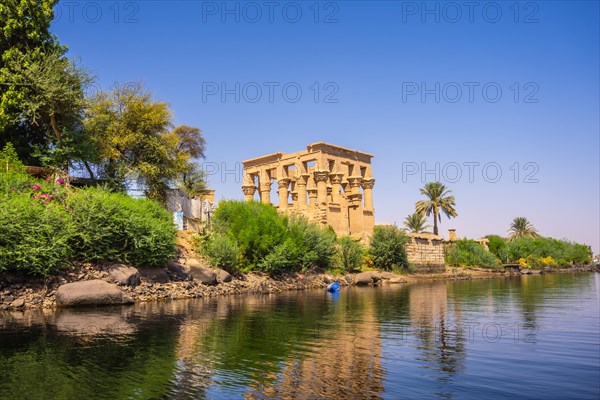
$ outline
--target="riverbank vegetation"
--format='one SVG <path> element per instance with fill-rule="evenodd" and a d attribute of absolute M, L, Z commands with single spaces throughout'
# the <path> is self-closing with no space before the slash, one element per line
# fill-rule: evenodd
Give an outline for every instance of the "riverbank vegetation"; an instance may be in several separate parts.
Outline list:
<path fill-rule="evenodd" d="M 405 247 L 406 238 L 397 227 L 376 227 L 368 247 L 349 237 L 337 238 L 332 229 L 313 224 L 300 217 L 279 215 L 274 207 L 256 202 L 221 201 L 214 215 L 211 226 L 197 240 L 198 250 L 205 255 L 214 266 L 234 272 L 260 271 L 274 274 L 288 272 L 303 272 L 311 270 L 319 270 L 323 271 L 333 269 L 339 272 L 347 272 L 359 270 L 364 267 L 374 267 L 386 270 L 408 268 Z"/>
<path fill-rule="evenodd" d="M 34 275 L 48 275 L 69 267 L 75 262 L 117 261 L 137 266 L 162 266 L 175 255 L 175 232 L 171 214 L 154 201 L 146 199 L 135 199 L 123 193 L 113 192 L 96 188 L 75 188 L 67 186 L 62 177 L 50 176 L 45 180 L 35 178 L 27 174 L 11 146 L 7 146 L 0 154 L 4 169 L 0 174 L 0 271 L 20 271 Z"/>
<path fill-rule="evenodd" d="M 480 243 L 470 240 L 459 240 L 448 244 L 445 253 L 446 265 L 454 267 L 473 267 L 496 268 L 506 264 L 519 264 L 521 268 L 540 269 L 547 267 L 554 267 L 563 268 L 575 265 L 589 265 L 592 261 L 592 254 L 589 246 L 568 241 L 540 236 L 532 225 L 528 223 L 527 227 L 533 234 L 510 235 L 508 239 L 497 235 L 487 235 L 489 251 Z"/>

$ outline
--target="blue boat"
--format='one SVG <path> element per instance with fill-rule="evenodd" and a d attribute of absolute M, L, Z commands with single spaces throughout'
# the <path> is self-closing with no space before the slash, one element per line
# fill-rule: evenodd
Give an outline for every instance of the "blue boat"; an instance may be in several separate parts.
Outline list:
<path fill-rule="evenodd" d="M 326 289 L 329 292 L 336 292 L 340 290 L 340 283 L 336 281 L 328 285 Z"/>

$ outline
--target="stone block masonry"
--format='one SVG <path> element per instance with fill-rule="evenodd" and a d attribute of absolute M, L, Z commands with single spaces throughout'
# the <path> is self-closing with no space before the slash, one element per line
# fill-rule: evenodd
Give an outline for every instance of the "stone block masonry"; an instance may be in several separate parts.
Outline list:
<path fill-rule="evenodd" d="M 415 272 L 426 273 L 442 272 L 445 270 L 444 247 L 444 242 L 441 236 L 430 233 L 405 233 L 409 237 L 409 241 L 406 245 L 407 258 L 410 265 L 413 266 Z"/>

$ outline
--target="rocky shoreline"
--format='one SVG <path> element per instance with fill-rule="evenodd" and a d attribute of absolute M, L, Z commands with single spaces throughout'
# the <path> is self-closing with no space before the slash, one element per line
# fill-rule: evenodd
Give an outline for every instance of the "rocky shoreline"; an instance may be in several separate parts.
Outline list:
<path fill-rule="evenodd" d="M 241 274 L 235 277 L 222 270 L 206 268 L 199 260 L 193 258 L 185 260 L 185 264 L 177 262 L 169 263 L 167 268 L 137 269 L 123 264 L 80 264 L 57 275 L 44 278 L 31 278 L 23 275 L 6 273 L 0 276 L 0 310 L 49 309 L 60 307 L 104 305 L 200 298 L 236 294 L 268 294 L 286 291 L 324 288 L 330 283 L 337 280 L 344 286 L 355 285 L 378 285 L 396 283 L 414 283 L 432 280 L 454 280 L 485 279 L 514 276 L 514 273 L 497 270 L 473 269 L 447 269 L 445 273 L 418 275 L 398 275 L 388 272 L 369 271 L 341 276 L 318 273 L 300 274 L 296 273 L 274 277 L 258 273 Z M 566 273 L 599 271 L 596 266 L 580 266 L 567 269 L 554 269 L 550 271 L 536 271 L 526 270 L 521 273 Z"/>

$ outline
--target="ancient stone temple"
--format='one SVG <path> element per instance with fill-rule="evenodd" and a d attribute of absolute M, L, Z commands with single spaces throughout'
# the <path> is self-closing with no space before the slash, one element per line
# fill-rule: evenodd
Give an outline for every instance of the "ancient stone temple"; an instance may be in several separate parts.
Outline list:
<path fill-rule="evenodd" d="M 371 162 L 373 155 L 321 142 L 308 145 L 306 150 L 290 154 L 275 153 L 244 161 L 244 182 L 242 187 L 247 201 L 253 201 L 257 192 L 261 203 L 272 203 L 271 189 L 274 183 L 277 188 L 277 207 L 280 213 L 303 215 L 313 222 L 331 226 L 339 236 L 346 235 L 361 239 L 371 236 L 374 226 L 373 189 L 375 181 L 372 175 Z"/>

